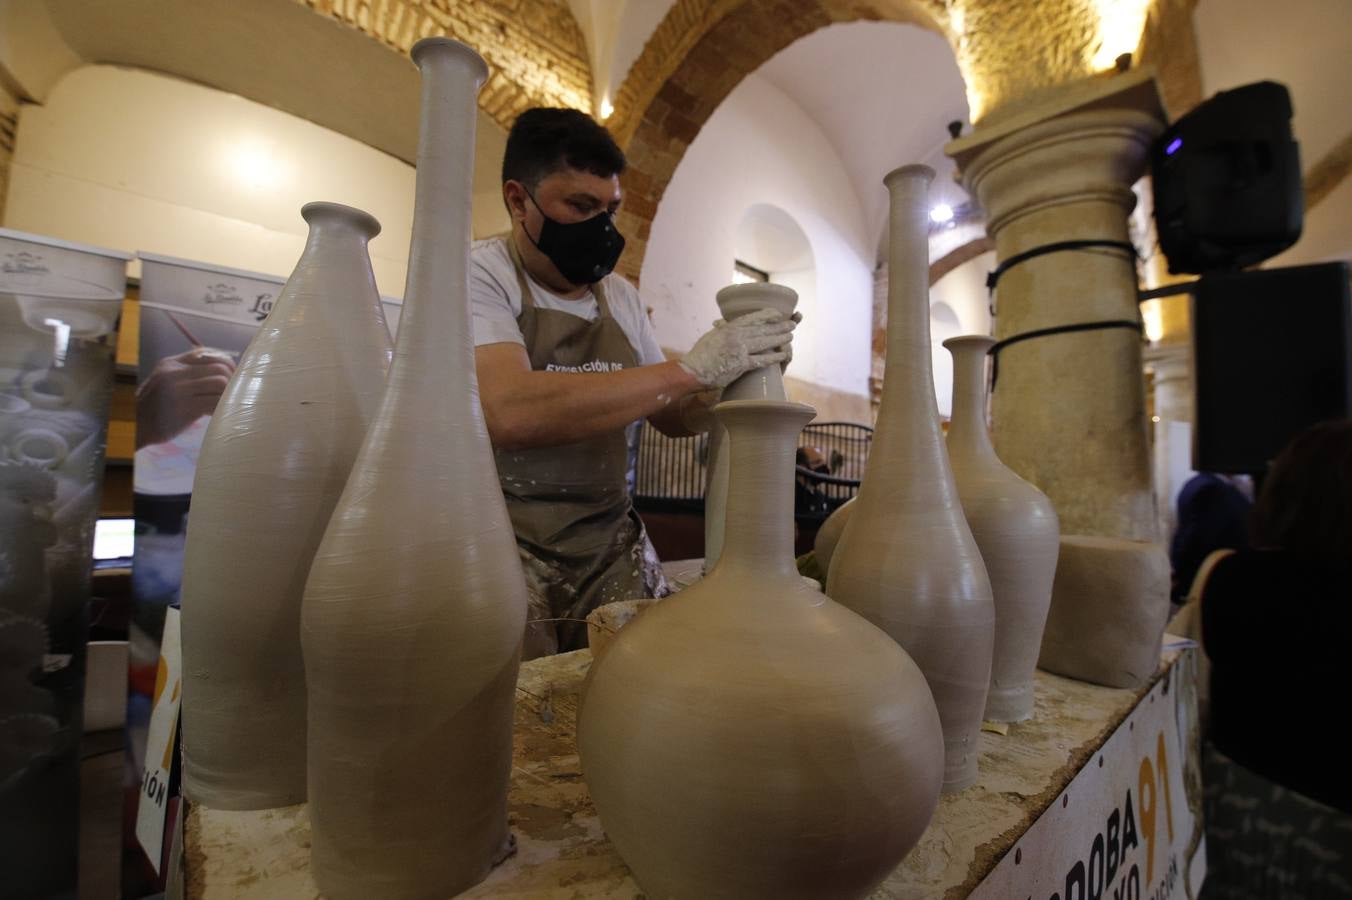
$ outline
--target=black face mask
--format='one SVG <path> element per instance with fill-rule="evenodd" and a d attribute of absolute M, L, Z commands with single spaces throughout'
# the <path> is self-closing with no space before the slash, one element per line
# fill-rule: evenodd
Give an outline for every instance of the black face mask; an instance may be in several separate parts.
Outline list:
<path fill-rule="evenodd" d="M 602 279 L 613 270 L 625 246 L 625 239 L 614 227 L 611 213 L 603 212 L 581 222 L 566 224 L 553 219 L 544 213 L 532 195 L 527 194 L 540 212 L 543 220 L 538 240 L 527 237 L 555 266 L 565 279 L 576 285 L 592 284 Z"/>

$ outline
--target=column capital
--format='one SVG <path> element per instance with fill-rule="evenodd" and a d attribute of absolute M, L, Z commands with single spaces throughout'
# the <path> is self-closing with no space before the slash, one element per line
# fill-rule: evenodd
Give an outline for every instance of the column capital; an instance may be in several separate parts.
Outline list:
<path fill-rule="evenodd" d="M 1109 201 L 1129 212 L 1136 201 L 1129 187 L 1144 171 L 1150 146 L 1165 126 L 1166 117 L 1152 68 L 1145 68 L 1109 77 L 1100 76 L 1070 84 L 1037 105 L 947 144 L 946 153 L 957 162 L 967 188 L 986 211 L 988 232 L 994 237 L 1011 221 L 1029 213 L 1068 203 L 1086 200 Z"/>

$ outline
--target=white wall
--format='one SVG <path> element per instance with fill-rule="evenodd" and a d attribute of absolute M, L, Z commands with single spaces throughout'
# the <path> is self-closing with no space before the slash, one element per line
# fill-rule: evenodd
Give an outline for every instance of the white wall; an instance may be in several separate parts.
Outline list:
<path fill-rule="evenodd" d="M 803 297 L 804 320 L 795 338 L 795 359 L 788 373 L 799 379 L 865 397 L 869 372 L 873 251 L 860 205 L 840 158 L 819 126 L 792 100 L 755 74 L 746 77 L 708 120 L 678 166 L 656 213 L 641 274 L 641 291 L 652 312 L 658 337 L 664 348 L 686 351 L 718 315 L 713 296 L 731 280 L 736 229 L 745 211 L 755 203 L 770 203 L 788 213 L 809 238 L 816 274 L 815 297 Z"/>
<path fill-rule="evenodd" d="M 414 168 L 380 151 L 302 119 L 231 94 L 143 70 L 91 65 L 70 73 L 57 84 L 44 105 L 25 105 L 21 111 L 4 226 L 124 250 L 144 250 L 284 276 L 289 275 L 303 247 L 306 229 L 298 209 L 309 200 L 331 200 L 367 210 L 381 222 L 384 230 L 371 244 L 372 264 L 381 293 L 402 296 L 412 217 Z M 495 183 L 474 198 L 476 234 L 506 226 Z"/>
<path fill-rule="evenodd" d="M 961 334 L 991 334 L 990 297 L 985 283 L 988 274 L 996 265 L 996 254 L 992 251 L 980 255 L 960 265 L 944 275 L 930 289 L 931 305 L 943 303 L 956 314 Z"/>

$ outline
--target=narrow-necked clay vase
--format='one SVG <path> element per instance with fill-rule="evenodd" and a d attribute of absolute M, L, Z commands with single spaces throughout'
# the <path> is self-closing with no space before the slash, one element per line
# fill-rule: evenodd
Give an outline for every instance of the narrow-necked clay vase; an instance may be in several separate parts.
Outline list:
<path fill-rule="evenodd" d="M 196 468 L 182 582 L 184 681 L 182 713 L 185 794 L 192 800 L 218 809 L 259 809 L 302 803 L 306 796 L 306 698 L 299 626 L 302 596 L 310 564 L 382 395 L 392 349 L 366 246 L 381 228 L 370 214 L 334 203 L 309 203 L 300 212 L 311 229 L 302 256 L 268 316 L 245 351 L 209 425 Z"/>
<path fill-rule="evenodd" d="M 836 547 L 854 509 L 855 498 L 851 498 L 830 514 L 820 527 L 814 540 L 814 555 L 823 574 L 829 577 L 830 566 Z"/>
<path fill-rule="evenodd" d="M 706 491 L 704 508 L 705 540 L 705 571 L 711 570 L 720 557 L 724 539 L 725 511 L 728 483 L 728 466 L 725 430 L 716 423 L 710 430 Z M 787 317 L 792 315 L 798 299 L 796 292 L 785 286 L 768 283 L 749 283 L 725 287 L 716 294 L 716 301 L 724 320 L 729 321 L 763 309 L 775 309 Z M 780 366 L 776 364 L 747 372 L 727 386 L 720 397 L 721 401 L 740 400 L 787 400 Z"/>
<path fill-rule="evenodd" d="M 973 783 L 977 776 L 978 738 L 991 670 L 995 615 L 988 575 L 961 508 L 940 427 L 932 374 L 928 300 L 927 189 L 934 173 L 926 166 L 905 166 L 884 178 L 890 193 L 889 285 L 886 368 L 880 410 L 864 477 L 852 511 L 830 563 L 826 594 L 874 622 L 901 644 L 924 672 L 943 722 L 946 755 L 944 790 L 955 791 Z"/>
<path fill-rule="evenodd" d="M 1051 598 L 1059 545 L 1059 520 L 1047 496 L 1004 465 L 995 454 L 986 424 L 986 357 L 995 339 L 982 335 L 954 337 L 943 342 L 953 357 L 953 413 L 947 437 L 947 449 L 963 510 L 986 566 L 993 593 L 996 614 L 993 662 L 984 718 L 997 722 L 1018 722 L 1032 717 L 1034 704 L 1033 679 Z"/>
<path fill-rule="evenodd" d="M 430 37 L 415 44 L 410 53 L 422 72 L 422 108 L 412 239 L 402 318 L 386 392 L 311 568 L 301 620 L 309 704 L 309 809 L 312 822 L 312 872 L 326 900 L 419 900 L 450 897 L 481 881 L 510 846 L 506 801 L 511 763 L 514 692 L 526 615 L 526 589 L 479 402 L 468 303 L 468 260 L 476 98 L 488 71 L 482 59 L 462 42 Z"/>
<path fill-rule="evenodd" d="M 647 896 L 664 900 L 748 900 L 864 896 L 895 867 L 924 831 L 936 807 L 943 766 L 941 731 L 933 700 L 919 670 L 903 650 L 879 629 L 802 583 L 792 554 L 794 453 L 797 435 L 814 414 L 811 407 L 783 401 L 721 402 L 713 411 L 729 433 L 730 471 L 725 552 L 706 578 L 657 604 L 614 636 L 604 657 L 593 663 L 580 713 L 578 739 L 586 781 L 607 833 Z"/>

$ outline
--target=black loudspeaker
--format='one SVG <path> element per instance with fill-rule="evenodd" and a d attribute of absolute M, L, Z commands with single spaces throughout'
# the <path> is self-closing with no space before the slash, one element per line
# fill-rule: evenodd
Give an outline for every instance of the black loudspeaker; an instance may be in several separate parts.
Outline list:
<path fill-rule="evenodd" d="M 1193 467 L 1200 471 L 1259 474 L 1298 432 L 1320 421 L 1352 417 L 1352 294 L 1346 262 L 1288 268 L 1208 275 L 1199 280 L 1193 299 L 1194 365 L 1196 397 Z"/>
<path fill-rule="evenodd" d="M 1302 231 L 1304 202 L 1298 147 L 1292 138 L 1290 94 L 1284 86 L 1273 82 L 1260 82 L 1215 95 L 1175 122 L 1153 146 L 1151 157 L 1155 220 L 1161 246 L 1172 273 L 1198 273 L 1249 266 L 1265 260 L 1295 243 Z"/>

